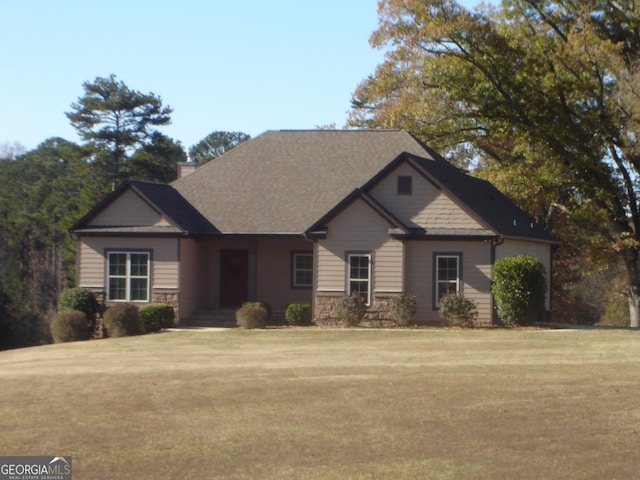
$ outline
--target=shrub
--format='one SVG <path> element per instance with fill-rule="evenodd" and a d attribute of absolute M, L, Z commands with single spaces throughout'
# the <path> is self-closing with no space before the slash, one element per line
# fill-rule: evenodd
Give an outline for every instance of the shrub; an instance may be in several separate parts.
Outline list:
<path fill-rule="evenodd" d="M 493 272 L 492 292 L 495 299 L 495 307 L 502 322 L 507 325 L 526 324 L 541 319 L 545 308 L 546 282 L 546 272 L 544 267 L 539 261 L 528 255 L 519 255 L 517 256 L 504 258 L 495 262 Z"/>
<path fill-rule="evenodd" d="M 90 330 L 94 330 L 96 323 L 96 319 L 99 309 L 99 305 L 93 292 L 86 288 L 67 288 L 61 292 L 58 303 L 58 312 L 74 310 L 84 312 L 88 321 Z"/>
<path fill-rule="evenodd" d="M 271 318 L 271 314 L 272 310 L 270 305 L 266 302 L 258 301 L 247 301 L 242 304 L 241 307 L 247 307 L 262 308 L 266 311 L 267 315 L 267 320 Z"/>
<path fill-rule="evenodd" d="M 348 326 L 359 326 L 367 312 L 367 306 L 363 297 L 357 294 L 353 294 L 350 296 L 341 297 L 337 310 L 338 318 Z"/>
<path fill-rule="evenodd" d="M 474 327 L 478 315 L 477 306 L 472 300 L 466 298 L 461 294 L 451 293 L 442 297 L 439 304 L 439 315 L 446 323 L 451 326 Z"/>
<path fill-rule="evenodd" d="M 236 321 L 238 326 L 247 329 L 265 328 L 268 314 L 266 309 L 262 307 L 250 306 L 242 307 L 236 311 Z"/>
<path fill-rule="evenodd" d="M 311 325 L 312 321 L 312 308 L 311 304 L 307 303 L 291 303 L 286 307 L 285 312 L 285 318 L 290 325 Z"/>
<path fill-rule="evenodd" d="M 150 304 L 140 307 L 138 314 L 140 322 L 140 328 L 143 333 L 158 331 L 164 328 L 170 328 L 173 324 L 175 317 L 175 312 L 172 306 L 167 304 Z"/>
<path fill-rule="evenodd" d="M 109 308 L 105 311 L 103 321 L 107 336 L 112 337 L 117 337 L 135 335 L 140 334 L 140 322 L 138 313 L 139 309 L 137 306 L 130 304 L 119 304 Z"/>
<path fill-rule="evenodd" d="M 410 325 L 412 316 L 417 312 L 417 306 L 416 297 L 413 295 L 402 295 L 397 297 L 393 297 L 390 303 L 390 313 L 392 318 L 397 326 L 405 327 Z"/>
<path fill-rule="evenodd" d="M 85 340 L 89 340 L 89 324 L 85 312 L 77 310 L 64 310 L 55 315 L 50 324 L 50 330 L 54 343 L 59 343 Z"/>

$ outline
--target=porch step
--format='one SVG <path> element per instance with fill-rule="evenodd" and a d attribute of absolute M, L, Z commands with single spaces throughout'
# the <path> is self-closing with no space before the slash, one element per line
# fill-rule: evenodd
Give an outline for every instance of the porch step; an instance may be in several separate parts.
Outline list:
<path fill-rule="evenodd" d="M 196 312 L 190 319 L 185 322 L 185 326 L 198 327 L 221 328 L 236 328 L 237 326 L 235 315 L 236 309 L 216 309 L 212 310 L 205 310 Z"/>

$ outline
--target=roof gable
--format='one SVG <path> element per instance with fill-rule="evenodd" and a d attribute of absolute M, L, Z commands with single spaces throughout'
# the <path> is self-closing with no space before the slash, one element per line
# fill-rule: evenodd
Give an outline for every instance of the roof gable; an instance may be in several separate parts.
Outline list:
<path fill-rule="evenodd" d="M 170 233 L 189 233 L 193 234 L 216 233 L 215 227 L 209 222 L 174 189 L 168 185 L 137 181 L 131 181 L 121 186 L 109 195 L 73 226 L 71 231 L 79 233 Z"/>
<path fill-rule="evenodd" d="M 223 233 L 241 233 L 262 234 L 285 233 L 301 234 L 359 187 L 366 183 L 403 151 L 428 157 L 429 153 L 422 144 L 405 131 L 395 130 L 319 130 L 315 131 L 269 131 L 237 147 L 199 168 L 188 176 L 174 182 L 173 186 Z"/>

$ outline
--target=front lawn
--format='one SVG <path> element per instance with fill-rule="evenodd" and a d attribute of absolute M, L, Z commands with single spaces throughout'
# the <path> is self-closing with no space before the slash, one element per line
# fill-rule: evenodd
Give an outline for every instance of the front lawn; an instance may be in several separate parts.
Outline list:
<path fill-rule="evenodd" d="M 640 462 L 640 332 L 625 330 L 441 330 L 309 329 L 177 331 L 137 337 L 53 345 L 0 352 L 0 455 L 73 455 L 74 479 L 380 479 L 636 479 Z"/>

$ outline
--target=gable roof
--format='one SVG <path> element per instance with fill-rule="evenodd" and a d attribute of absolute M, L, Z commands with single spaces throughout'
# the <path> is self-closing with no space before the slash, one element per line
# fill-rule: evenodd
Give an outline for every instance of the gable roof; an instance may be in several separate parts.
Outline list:
<path fill-rule="evenodd" d="M 217 233 L 215 227 L 205 218 L 177 191 L 169 185 L 139 181 L 129 181 L 118 188 L 109 195 L 71 228 L 71 231 L 87 234 L 94 233 L 131 233 L 140 234 L 149 233 L 158 234 L 162 233 L 201 234 Z M 134 226 L 108 225 L 92 226 L 91 221 L 96 215 L 124 194 L 127 190 L 131 190 L 136 194 L 154 210 L 168 221 L 171 226 L 152 226 L 144 225 Z"/>
<path fill-rule="evenodd" d="M 223 233 L 246 233 L 263 234 L 284 233 L 301 234 L 359 187 L 363 185 L 403 151 L 430 158 L 430 154 L 421 143 L 404 130 L 316 130 L 312 131 L 269 131 L 235 148 L 173 183 L 173 187 Z"/>

